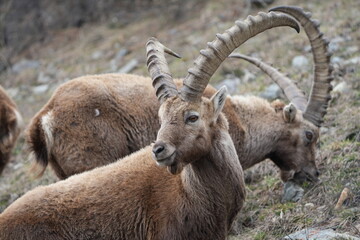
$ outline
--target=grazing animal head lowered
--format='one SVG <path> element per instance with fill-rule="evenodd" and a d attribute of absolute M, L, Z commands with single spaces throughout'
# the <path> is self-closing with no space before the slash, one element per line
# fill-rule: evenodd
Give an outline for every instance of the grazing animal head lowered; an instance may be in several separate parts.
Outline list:
<path fill-rule="evenodd" d="M 47 104 L 40 110 L 32 120 L 28 128 L 26 140 L 32 153 L 34 153 L 37 164 L 44 170 L 49 163 L 58 177 L 63 179 L 75 174 L 107 164 L 127 155 L 147 145 L 155 140 L 159 126 L 157 113 L 160 106 L 154 95 L 154 91 L 149 79 L 140 76 L 121 74 L 105 74 L 101 75 L 85 76 L 68 82 L 59 87 Z M 207 44 L 207 48 L 201 51 L 201 54 L 195 62 L 195 66 L 190 69 L 183 85 L 181 80 L 176 81 L 182 99 L 196 100 L 200 99 L 198 92 L 202 92 L 204 88 L 206 97 L 211 97 L 216 91 L 213 87 L 207 86 L 201 81 L 194 81 L 194 76 L 201 74 L 200 79 L 211 76 L 218 66 L 231 52 L 235 48 L 250 38 L 267 29 L 280 26 L 290 26 L 298 31 L 299 27 L 295 20 L 283 14 L 267 13 L 261 13 L 257 16 L 250 16 L 244 21 L 239 21 L 224 34 L 218 34 L 216 40 Z M 239 116 L 231 120 L 230 125 L 232 138 L 236 141 L 237 152 L 242 164 L 248 168 L 257 162 L 242 153 L 244 145 L 240 144 L 244 140 L 241 136 L 243 131 L 242 118 Z M 166 92 L 162 91 L 162 86 L 155 85 L 156 91 L 165 96 L 178 96 L 178 91 L 176 87 L 167 88 Z M 230 117 L 227 113 L 232 111 L 234 106 L 228 102 L 232 99 L 228 96 L 223 110 L 230 121 Z M 260 21 L 262 25 L 252 32 L 247 29 L 248 25 L 256 24 Z M 233 33 L 239 34 L 239 30 L 244 35 L 244 39 L 234 38 Z M 224 48 L 219 52 L 211 53 L 220 45 Z M 166 49 L 164 51 L 171 52 Z M 189 85 L 191 81 L 193 85 Z"/>
<path fill-rule="evenodd" d="M 153 38 L 147 42 L 147 63 L 157 97 L 161 104 L 159 114 L 161 125 L 155 144 L 145 148 L 119 161 L 69 178 L 51 185 L 34 189 L 18 199 L 0 215 L 0 240 L 16 239 L 48 239 L 55 236 L 64 239 L 211 239 L 219 240 L 226 238 L 231 225 L 243 205 L 245 197 L 245 189 L 242 169 L 237 156 L 235 148 L 228 131 L 228 123 L 221 111 L 225 103 L 226 89 L 222 88 L 210 99 L 202 98 L 202 94 L 215 70 L 231 52 L 249 38 L 271 27 L 296 24 L 293 20 L 282 14 L 262 14 L 244 21 L 240 21 L 232 28 L 212 42 L 206 50 L 202 50 L 200 56 L 195 62 L 195 67 L 190 69 L 179 94 L 169 71 L 164 53 L 173 53 Z M 167 171 L 155 164 L 166 166 Z"/>
<path fill-rule="evenodd" d="M 275 110 L 282 113 L 285 124 L 283 133 L 277 147 L 274 150 L 269 156 L 280 168 L 284 170 L 281 174 L 284 181 L 291 179 L 297 182 L 302 182 L 307 179 L 314 182 L 318 181 L 319 172 L 316 166 L 315 160 L 316 156 L 316 143 L 319 138 L 319 128 L 327 111 L 328 104 L 331 98 L 330 92 L 332 89 L 332 68 L 330 64 L 330 59 L 331 55 L 328 50 L 328 40 L 324 38 L 323 34 L 319 29 L 319 21 L 311 19 L 311 14 L 298 7 L 281 6 L 273 8 L 269 11 L 278 11 L 288 14 L 297 19 L 304 29 L 309 39 L 313 55 L 314 63 L 314 74 L 312 88 L 308 99 L 298 87 L 293 82 L 293 81 L 271 66 L 257 59 L 240 54 L 232 54 L 230 57 L 243 59 L 255 65 L 271 77 L 271 79 L 279 85 L 291 103 L 287 107 L 282 103 L 277 102 L 273 103 Z"/>

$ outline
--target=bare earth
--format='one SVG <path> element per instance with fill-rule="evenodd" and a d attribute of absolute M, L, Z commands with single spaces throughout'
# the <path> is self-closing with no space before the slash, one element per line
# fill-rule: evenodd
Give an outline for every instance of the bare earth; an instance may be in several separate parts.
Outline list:
<path fill-rule="evenodd" d="M 229 0 L 219 1 L 209 0 L 206 4 L 196 9 L 179 22 L 171 16 L 161 14 L 140 16 L 138 20 L 126 25 L 109 23 L 96 24 L 55 32 L 42 43 L 35 43 L 23 53 L 16 57 L 16 62 L 26 59 L 34 60 L 39 65 L 16 72 L 8 71 L 0 75 L 0 84 L 5 87 L 15 100 L 24 118 L 25 127 L 36 112 L 46 103 L 57 86 L 75 77 L 87 74 L 97 74 L 118 71 L 130 62 L 136 65 L 129 73 L 148 76 L 145 61 L 145 43 L 149 37 L 154 36 L 169 47 L 182 55 L 182 60 L 168 58 L 174 77 L 183 77 L 200 50 L 206 46 L 206 42 L 213 40 L 216 33 L 221 32 L 233 25 L 235 20 L 281 5 L 297 5 L 313 13 L 313 17 L 322 22 L 320 29 L 330 41 L 335 79 L 333 83 L 335 89 L 321 133 L 317 163 L 321 172 L 321 182 L 315 185 L 304 184 L 305 196 L 299 203 L 281 203 L 283 185 L 278 175 L 278 171 L 269 160 L 264 162 L 247 171 L 247 201 L 240 218 L 241 234 L 231 239 L 279 239 L 300 229 L 315 227 L 326 229 L 331 228 L 340 233 L 346 233 L 360 237 L 360 53 L 360 5 L 358 0 L 332 0 L 322 1 L 278 0 L 266 8 L 256 9 L 241 1 Z M 238 52 L 258 57 L 288 73 L 306 93 L 310 90 L 312 75 L 312 60 L 308 40 L 304 33 L 297 34 L 292 29 L 271 29 L 255 37 L 239 48 Z M 42 178 L 35 179 L 30 172 L 31 160 L 26 152 L 26 148 L 22 135 L 13 151 L 13 157 L 0 178 L 0 212 L 16 199 L 35 186 L 47 184 L 58 181 L 49 168 Z M 272 83 L 270 79 L 253 66 L 238 60 L 229 59 L 221 66 L 212 79 L 211 83 L 216 85 L 222 82 L 227 74 L 231 74 L 243 80 L 235 91 L 238 94 L 259 94 Z M 350 196 L 338 210 L 333 209 L 344 187 L 350 188 Z M 305 56 L 308 60 L 308 64 L 298 68 L 292 66 L 292 61 L 295 56 Z M 254 76 L 244 80 L 249 74 Z"/>

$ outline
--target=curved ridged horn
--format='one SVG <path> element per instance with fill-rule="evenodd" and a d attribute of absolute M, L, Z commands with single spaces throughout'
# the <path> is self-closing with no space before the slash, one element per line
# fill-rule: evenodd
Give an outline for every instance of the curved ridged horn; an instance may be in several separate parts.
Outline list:
<path fill-rule="evenodd" d="M 305 119 L 311 122 L 317 126 L 320 126 L 323 121 L 323 118 L 327 111 L 328 103 L 331 98 L 330 91 L 333 89 L 330 83 L 333 78 L 331 75 L 332 69 L 330 63 L 330 59 L 331 55 L 328 51 L 328 41 L 323 37 L 323 33 L 319 29 L 319 23 L 315 20 L 311 20 L 311 13 L 306 13 L 302 8 L 290 6 L 281 6 L 268 10 L 271 11 L 279 11 L 290 15 L 299 21 L 308 36 L 311 46 L 314 62 L 314 78 L 313 83 L 309 97 L 309 101 L 303 115 Z"/>
<path fill-rule="evenodd" d="M 236 21 L 234 26 L 225 31 L 225 33 L 216 35 L 216 39 L 212 42 L 208 43 L 206 49 L 200 51 L 200 56 L 194 61 L 194 67 L 188 70 L 188 74 L 184 80 L 184 84 L 180 91 L 181 98 L 186 101 L 197 101 L 201 98 L 202 94 L 210 79 L 219 66 L 229 55 L 229 54 L 243 43 L 252 37 L 268 29 L 281 26 L 288 26 L 294 28 L 299 33 L 299 25 L 293 18 L 285 14 L 265 13 L 262 12 L 255 16 L 250 16 L 243 21 Z"/>
<path fill-rule="evenodd" d="M 165 99 L 170 97 L 177 96 L 178 94 L 177 88 L 174 82 L 169 69 L 167 62 L 165 58 L 165 52 L 173 56 L 180 58 L 178 54 L 174 52 L 170 49 L 161 44 L 156 38 L 153 37 L 148 40 L 146 46 L 147 62 L 148 70 L 152 79 L 152 84 L 154 87 L 156 92 L 156 96 L 161 104 Z"/>
<path fill-rule="evenodd" d="M 228 56 L 231 58 L 238 58 L 243 59 L 257 66 L 271 78 L 274 82 L 278 84 L 288 99 L 290 101 L 294 104 L 296 108 L 304 112 L 306 108 L 307 104 L 307 98 L 299 88 L 295 85 L 291 79 L 290 79 L 273 67 L 258 59 L 241 54 L 235 53 Z"/>

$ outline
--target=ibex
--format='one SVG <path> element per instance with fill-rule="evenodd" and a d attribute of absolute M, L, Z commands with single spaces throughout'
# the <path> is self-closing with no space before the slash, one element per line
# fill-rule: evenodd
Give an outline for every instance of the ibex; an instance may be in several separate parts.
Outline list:
<path fill-rule="evenodd" d="M 156 139 L 156 133 L 159 127 L 157 113 L 159 106 L 154 96 L 149 79 L 133 75 L 111 74 L 103 74 L 83 77 L 70 81 L 59 87 L 47 104 L 39 112 L 33 119 L 28 130 L 27 141 L 38 162 L 44 169 L 49 162 L 58 177 L 62 179 L 77 173 L 110 163 L 143 147 Z M 282 177 L 284 181 L 294 177 L 299 181 L 303 181 L 305 177 L 312 181 L 316 181 L 318 176 L 315 160 L 315 144 L 319 135 L 318 127 L 326 110 L 327 99 L 322 99 L 321 116 L 316 119 L 309 119 L 309 116 L 320 109 L 320 105 L 311 100 L 308 105 L 307 114 L 303 115 L 304 107 L 295 112 L 296 101 L 291 107 L 278 102 L 272 105 L 260 98 L 234 96 L 227 98 L 223 111 L 228 119 L 230 132 L 243 168 L 246 169 L 262 161 L 267 158 L 271 158 L 282 171 Z M 285 11 L 299 20 L 309 35 L 313 49 L 316 66 L 326 55 L 326 45 L 317 27 L 300 8 L 277 8 L 277 10 Z M 321 63 L 321 74 L 322 78 L 329 78 L 328 68 L 329 64 L 327 56 L 327 62 Z M 316 72 L 315 85 L 322 85 L 327 88 L 321 91 L 327 98 L 329 85 L 318 83 L 323 81 Z M 204 96 L 210 97 L 217 91 L 209 85 L 205 90 Z M 310 100 L 318 95 L 319 89 L 314 87 Z M 181 86 L 183 81 L 177 80 L 177 85 Z M 298 28 L 296 24 L 292 22 L 293 28 Z M 289 99 L 293 100 L 292 95 L 288 95 Z M 245 21 L 252 21 L 251 17 Z M 319 48 L 325 50 L 319 52 Z M 284 89 L 287 87 L 279 85 Z"/>
<path fill-rule="evenodd" d="M 22 119 L 20 114 L 17 109 L 16 105 L 6 93 L 4 89 L 0 85 L 0 175 L 8 162 L 10 158 L 11 152 L 21 131 Z"/>
<path fill-rule="evenodd" d="M 195 60 L 194 67 L 190 69 L 179 92 L 173 81 L 164 56 L 165 52 L 175 55 L 170 49 L 166 48 L 155 39 L 149 39 L 147 46 L 147 64 L 160 105 L 159 114 L 161 125 L 154 145 L 146 147 L 119 161 L 69 178 L 51 185 L 37 188 L 27 193 L 12 204 L 0 215 L 0 240 L 15 239 L 225 239 L 232 222 L 241 209 L 245 196 L 245 189 L 242 169 L 233 143 L 228 131 L 228 122 L 221 111 L 226 101 L 226 91 L 223 87 L 209 99 L 201 97 L 212 75 L 225 58 L 237 47 L 251 37 L 269 28 L 276 26 L 297 26 L 295 21 L 284 14 L 262 13 L 245 21 L 239 21 L 225 33 L 220 35 L 204 50 L 200 51 L 201 55 Z M 159 168 L 151 158 L 152 154 L 157 164 L 166 168 Z"/>

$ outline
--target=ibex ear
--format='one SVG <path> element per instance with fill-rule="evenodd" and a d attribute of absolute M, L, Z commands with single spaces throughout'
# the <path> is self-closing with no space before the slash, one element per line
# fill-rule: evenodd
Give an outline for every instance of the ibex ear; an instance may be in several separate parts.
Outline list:
<path fill-rule="evenodd" d="M 214 113 L 213 117 L 214 121 L 216 121 L 219 115 L 222 110 L 225 103 L 227 94 L 228 94 L 226 86 L 222 86 L 211 98 L 212 99 L 210 99 L 213 105 L 214 109 Z"/>
<path fill-rule="evenodd" d="M 275 99 L 272 103 L 271 101 L 271 106 L 274 108 L 275 112 L 278 112 L 283 110 L 285 106 L 285 103 L 278 99 L 276 101 Z"/>
<path fill-rule="evenodd" d="M 297 110 L 294 104 L 291 103 L 289 104 L 288 105 L 284 107 L 283 111 L 283 115 L 285 122 L 291 123 L 292 122 L 293 122 L 296 116 Z"/>

